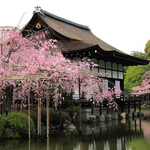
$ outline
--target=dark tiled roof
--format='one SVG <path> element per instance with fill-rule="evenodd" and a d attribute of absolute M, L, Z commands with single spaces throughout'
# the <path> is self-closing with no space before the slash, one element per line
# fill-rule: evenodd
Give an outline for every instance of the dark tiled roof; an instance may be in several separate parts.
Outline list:
<path fill-rule="evenodd" d="M 79 41 L 81 41 L 77 43 L 83 43 L 81 44 L 83 45 L 75 43 L 77 44 L 75 46 L 73 42 L 73 46 L 71 46 L 68 50 L 68 47 L 66 47 L 67 50 L 72 51 L 80 49 L 84 49 L 98 45 L 102 50 L 107 51 L 117 51 L 121 53 L 124 53 L 114 47 L 108 44 L 94 35 L 87 26 L 80 25 L 71 21 L 69 21 L 60 17 L 59 17 L 47 12 L 47 11 L 42 10 L 42 12 L 38 13 L 38 14 L 43 21 L 50 27 L 55 31 L 64 36 L 68 38 L 74 40 Z M 66 41 L 67 43 L 70 41 Z"/>
<path fill-rule="evenodd" d="M 74 22 L 63 18 L 55 15 L 44 10 L 41 10 L 44 14 L 48 16 L 58 20 L 66 23 L 72 25 L 86 30 L 90 30 L 88 26 L 85 26 Z"/>
<path fill-rule="evenodd" d="M 38 20 L 41 23 L 44 28 L 50 29 L 51 34 L 53 34 L 55 38 L 56 37 L 58 36 L 60 42 L 64 48 L 69 53 L 71 53 L 79 51 L 95 50 L 95 49 L 99 50 L 106 55 L 110 55 L 110 58 L 116 61 L 118 60 L 119 61 L 123 64 L 132 65 L 142 65 L 147 64 L 150 62 L 147 60 L 142 59 L 135 57 L 134 57 L 125 53 L 110 45 L 94 35 L 88 27 L 71 21 L 57 16 L 44 10 L 40 9 L 40 11 L 35 11 L 33 16 L 26 26 L 22 29 L 22 32 L 29 29 L 33 29 Z M 107 32 L 106 35 L 107 33 L 109 37 L 109 35 Z"/>

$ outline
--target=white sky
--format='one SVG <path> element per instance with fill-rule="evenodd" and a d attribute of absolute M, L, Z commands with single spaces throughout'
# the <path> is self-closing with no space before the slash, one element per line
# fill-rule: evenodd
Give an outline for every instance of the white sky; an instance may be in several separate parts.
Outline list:
<path fill-rule="evenodd" d="M 129 54 L 133 51 L 137 51 L 144 52 L 145 45 L 148 40 L 150 40 L 150 0 L 73 0 L 75 1 L 69 0 L 0 0 L 0 26 L 17 26 L 23 14 L 24 14 L 23 18 L 21 21 L 20 25 L 23 25 L 28 22 L 32 15 L 32 13 L 37 5 L 43 9 L 49 12 L 64 18 L 68 19 L 77 23 L 82 24 L 88 26 L 95 35 L 107 43 L 115 47 L 120 50 Z"/>

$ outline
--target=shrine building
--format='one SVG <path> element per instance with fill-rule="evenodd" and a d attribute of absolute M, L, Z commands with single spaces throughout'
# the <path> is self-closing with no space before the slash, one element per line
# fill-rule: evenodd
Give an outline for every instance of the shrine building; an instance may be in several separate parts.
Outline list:
<path fill-rule="evenodd" d="M 98 64 L 99 66 L 91 69 L 92 72 L 107 74 L 102 76 L 104 85 L 107 87 L 114 86 L 119 87 L 123 92 L 124 90 L 124 72 L 123 67 L 126 66 L 141 65 L 145 65 L 149 64 L 149 61 L 129 55 L 108 44 L 99 38 L 94 35 L 88 27 L 57 16 L 51 13 L 41 9 L 42 8 L 38 7 L 37 6 L 36 11 L 33 12 L 33 15 L 30 21 L 23 27 L 22 32 L 23 36 L 24 36 L 28 33 L 25 31 L 30 30 L 39 31 L 44 29 L 50 32 L 51 38 L 54 39 L 58 40 L 61 44 L 62 48 L 62 52 L 65 57 L 77 62 L 84 58 L 84 57 L 92 59 L 94 63 Z"/>

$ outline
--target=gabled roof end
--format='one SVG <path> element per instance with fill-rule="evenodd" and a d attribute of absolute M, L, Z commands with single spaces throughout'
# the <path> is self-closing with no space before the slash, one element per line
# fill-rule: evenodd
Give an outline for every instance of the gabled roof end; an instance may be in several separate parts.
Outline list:
<path fill-rule="evenodd" d="M 38 13 L 42 14 L 44 16 L 48 16 L 58 20 L 66 23 L 80 28 L 91 31 L 91 29 L 87 26 L 82 25 L 69 20 L 63 18 L 48 12 L 40 8 L 42 7 L 38 6 L 34 8 L 37 10 L 33 11 L 33 14 Z"/>

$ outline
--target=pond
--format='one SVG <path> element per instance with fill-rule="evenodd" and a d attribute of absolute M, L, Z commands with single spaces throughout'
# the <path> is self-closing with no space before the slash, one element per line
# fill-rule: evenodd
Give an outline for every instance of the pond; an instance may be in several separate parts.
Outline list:
<path fill-rule="evenodd" d="M 24 139 L 14 140 L 6 140 L 0 141 L 0 150 L 149 150 L 150 148 L 150 118 L 149 120 L 150 113 L 150 109 L 146 109 L 141 111 L 149 115 L 147 119 L 141 118 L 118 121 L 114 121 L 107 123 L 102 122 L 97 124 L 93 124 L 89 125 L 85 124 L 82 125 L 82 137 L 79 137 L 78 132 L 78 127 L 77 125 L 77 130 L 73 131 L 64 130 L 60 133 L 59 130 L 51 131 L 50 134 L 49 138 L 46 138 L 46 135 L 41 138 L 41 140 L 35 139 L 27 140 L 29 139 L 23 140 Z"/>

